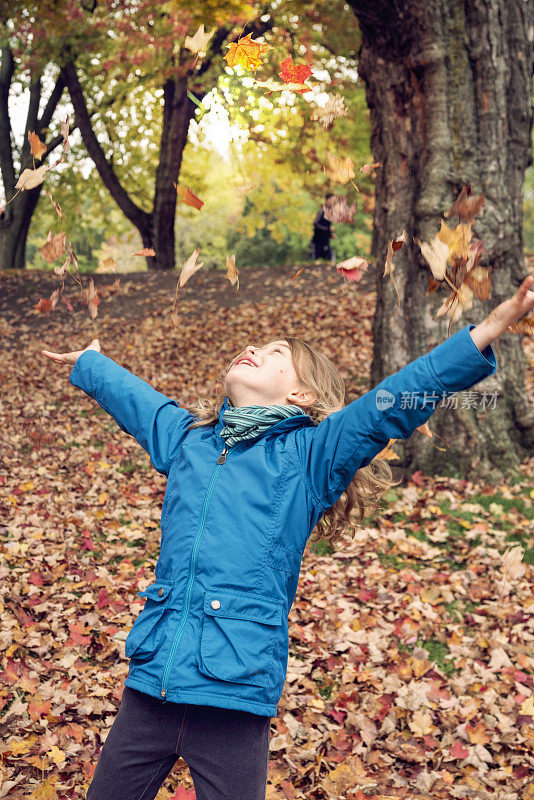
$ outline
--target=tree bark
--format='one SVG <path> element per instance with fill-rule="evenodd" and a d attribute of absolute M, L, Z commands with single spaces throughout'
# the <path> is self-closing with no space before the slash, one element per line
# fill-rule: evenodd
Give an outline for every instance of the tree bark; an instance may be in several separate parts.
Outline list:
<path fill-rule="evenodd" d="M 14 188 L 17 182 L 12 153 L 12 132 L 8 107 L 8 99 L 14 72 L 14 60 L 9 46 L 5 45 L 1 50 L 0 83 L 0 166 L 6 199 L 6 205 L 0 213 L 0 269 L 25 269 L 26 244 L 30 223 L 42 189 L 42 184 L 34 189 L 20 191 Z M 56 82 L 39 120 L 38 115 L 42 93 L 40 78 L 31 83 L 24 139 L 21 154 L 21 173 L 26 169 L 31 169 L 44 163 L 51 154 L 63 140 L 62 136 L 55 137 L 48 144 L 46 153 L 35 163 L 30 151 L 28 132 L 35 131 L 43 141 L 41 130 L 48 127 L 64 89 L 64 83 L 60 76 Z"/>
<path fill-rule="evenodd" d="M 514 0 L 350 0 L 362 32 L 359 71 L 365 83 L 372 124 L 372 148 L 374 159 L 382 164 L 377 173 L 372 252 L 377 264 L 377 308 L 373 324 L 374 350 L 371 372 L 371 386 L 446 339 L 449 317 L 434 319 L 440 302 L 451 292 L 445 284 L 434 295 L 428 294 L 429 269 L 412 237 L 429 242 L 440 228 L 440 218 L 467 183 L 475 194 L 486 194 L 484 209 L 473 225 L 474 235 L 483 241 L 485 251 L 480 266 L 491 266 L 491 293 L 486 303 L 475 298 L 473 306 L 451 329 L 451 334 L 470 322 L 479 323 L 491 309 L 515 292 L 526 274 L 523 260 L 522 195 L 525 168 L 531 163 L 532 98 L 534 3 Z M 526 395 L 524 375 L 526 363 L 521 336 L 504 333 L 494 345 L 498 363 L 497 373 L 473 388 L 479 399 L 473 408 L 465 407 L 460 392 L 457 410 L 437 406 L 429 426 L 449 445 L 446 452 L 436 449 L 431 441 L 417 432 L 405 442 L 398 442 L 402 467 L 434 474 L 484 477 L 490 483 L 513 471 L 525 456 L 534 452 L 534 407 Z M 400 307 L 392 280 L 382 277 L 388 242 L 406 229 L 409 239 L 395 255 L 395 279 L 400 293 Z M 483 411 L 482 391 L 497 393 L 496 403 Z"/>

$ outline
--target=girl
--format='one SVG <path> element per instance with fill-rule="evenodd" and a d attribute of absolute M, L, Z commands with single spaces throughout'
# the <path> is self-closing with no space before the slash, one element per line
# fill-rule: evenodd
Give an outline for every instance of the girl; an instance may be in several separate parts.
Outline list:
<path fill-rule="evenodd" d="M 362 520 L 364 500 L 378 497 L 391 483 L 390 465 L 375 458 L 391 438 L 405 438 L 430 418 L 440 397 L 470 388 L 497 371 L 497 361 L 490 343 L 534 306 L 534 292 L 528 289 L 534 278 L 526 278 L 515 295 L 495 308 L 480 325 L 469 324 L 343 408 L 344 382 L 330 360 L 307 341 L 288 337 L 245 348 L 222 372 L 224 393 L 213 402 L 200 403 L 195 416 L 104 355 L 95 339 L 86 350 L 63 354 L 41 352 L 59 363 L 74 364 L 69 380 L 98 402 L 148 453 L 155 469 L 168 477 L 161 518 L 162 540 L 153 583 L 138 595 L 147 599 L 126 640 L 125 653 L 130 662 L 119 711 L 104 744 L 87 795 L 88 800 L 152 800 L 179 756 L 189 765 L 198 800 L 265 800 L 270 728 L 284 686 L 288 653 L 288 615 L 297 589 L 301 559 L 308 538 L 321 519 L 323 536 L 333 543 L 349 525 L 349 511 L 358 501 Z M 416 401 L 403 406 L 400 395 L 415 392 Z"/>

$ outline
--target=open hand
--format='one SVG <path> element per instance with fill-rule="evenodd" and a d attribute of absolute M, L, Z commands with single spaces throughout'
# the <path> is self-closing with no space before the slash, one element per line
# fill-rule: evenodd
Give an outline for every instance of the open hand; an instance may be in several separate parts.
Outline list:
<path fill-rule="evenodd" d="M 98 339 L 93 339 L 88 347 L 83 350 L 60 354 L 51 352 L 46 350 L 40 352 L 52 360 L 53 360 L 59 363 L 74 365 L 78 357 L 84 352 L 88 350 L 94 350 L 98 352 L 101 352 L 99 341 Z"/>
<path fill-rule="evenodd" d="M 534 283 L 534 276 L 527 276 L 523 281 L 515 294 L 494 308 L 489 314 L 486 321 L 488 325 L 495 326 L 497 336 L 504 332 L 509 325 L 513 324 L 534 309 L 534 293 L 531 289 Z"/>

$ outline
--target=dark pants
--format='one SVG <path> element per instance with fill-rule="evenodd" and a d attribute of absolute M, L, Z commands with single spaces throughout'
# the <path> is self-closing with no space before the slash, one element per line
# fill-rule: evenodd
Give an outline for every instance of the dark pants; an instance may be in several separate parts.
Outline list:
<path fill-rule="evenodd" d="M 321 241 L 311 240 L 311 255 L 312 259 L 325 259 L 331 261 L 335 260 L 334 252 L 328 241 L 329 240 Z"/>
<path fill-rule="evenodd" d="M 92 781 L 87 791 L 86 800 L 153 800 L 179 756 L 188 764 L 195 790 L 196 800 L 265 800 L 269 751 L 271 717 L 217 707 L 165 702 L 125 685 L 119 710 L 102 748 Z"/>

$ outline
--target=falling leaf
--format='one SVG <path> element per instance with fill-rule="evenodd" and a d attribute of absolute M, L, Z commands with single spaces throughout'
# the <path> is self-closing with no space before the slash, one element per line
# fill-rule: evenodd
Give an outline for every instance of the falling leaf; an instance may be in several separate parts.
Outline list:
<path fill-rule="evenodd" d="M 473 307 L 473 293 L 467 286 L 463 285 L 461 294 L 457 293 L 453 293 L 445 299 L 436 313 L 436 319 L 444 316 L 448 316 L 451 324 L 460 319 L 464 311 Z"/>
<path fill-rule="evenodd" d="M 395 252 L 401 248 L 403 244 L 407 239 L 407 233 L 404 229 L 399 236 L 389 241 L 387 251 L 384 272 L 382 277 L 389 275 L 393 275 L 394 267 L 393 259 Z"/>
<path fill-rule="evenodd" d="M 44 164 L 35 169 L 24 169 L 17 182 L 14 188 L 25 190 L 30 190 L 42 184 L 45 174 L 50 168 L 48 164 Z"/>
<path fill-rule="evenodd" d="M 196 263 L 199 254 L 199 250 L 197 247 L 184 263 L 181 270 L 178 283 L 179 287 L 183 287 L 187 282 L 191 276 L 203 266 L 203 262 Z"/>
<path fill-rule="evenodd" d="M 116 271 L 117 263 L 113 257 L 108 256 L 100 260 L 97 268 L 94 272 L 101 273 L 108 273 Z"/>
<path fill-rule="evenodd" d="M 319 121 L 326 130 L 330 130 L 332 127 L 336 118 L 348 116 L 348 111 L 344 104 L 343 98 L 335 95 L 330 97 L 324 106 L 316 108 L 312 114 L 311 119 Z"/>
<path fill-rule="evenodd" d="M 43 313 L 48 313 L 54 309 L 57 303 L 59 295 L 59 288 L 54 290 L 50 296 L 50 298 L 40 298 L 37 304 L 33 306 L 34 309 Z"/>
<path fill-rule="evenodd" d="M 382 458 L 388 460 L 394 460 L 399 459 L 399 455 L 392 449 L 392 444 L 398 440 L 394 439 L 390 439 L 388 443 L 384 449 L 377 454 L 376 458 Z"/>
<path fill-rule="evenodd" d="M 458 197 L 444 215 L 447 218 L 454 216 L 458 216 L 461 221 L 466 222 L 472 222 L 474 218 L 483 208 L 485 201 L 485 193 L 479 196 L 475 195 L 471 195 L 471 187 L 468 185 L 463 187 Z"/>
<path fill-rule="evenodd" d="M 81 300 L 83 304 L 87 305 L 92 319 L 95 319 L 97 315 L 97 307 L 101 301 L 97 290 L 94 284 L 93 278 L 90 279 L 89 289 L 81 288 Z"/>
<path fill-rule="evenodd" d="M 364 174 L 368 174 L 373 170 L 381 166 L 381 162 L 375 162 L 371 164 L 365 164 L 361 167 L 360 168 L 360 172 Z"/>
<path fill-rule="evenodd" d="M 420 248 L 423 256 L 429 265 L 434 278 L 439 281 L 443 280 L 445 276 L 449 254 L 449 247 L 442 240 L 437 233 L 430 243 L 422 242 L 418 239 L 414 237 L 414 241 Z"/>
<path fill-rule="evenodd" d="M 36 133 L 32 131 L 28 131 L 28 139 L 30 146 L 30 154 L 38 160 L 42 160 L 41 159 L 44 153 L 46 153 L 47 147 L 40 139 Z"/>
<path fill-rule="evenodd" d="M 525 316 L 517 322 L 509 325 L 506 329 L 507 332 L 528 335 L 534 335 L 534 317 Z"/>
<path fill-rule="evenodd" d="M 394 255 L 397 250 L 401 248 L 403 243 L 407 241 L 407 235 L 406 230 L 403 230 L 400 236 L 389 241 L 387 251 L 384 269 L 383 277 L 390 275 L 392 279 L 398 297 L 399 307 L 400 305 L 400 298 L 397 286 L 393 276 L 394 267 L 395 267 L 393 260 Z"/>
<path fill-rule="evenodd" d="M 303 267 L 298 270 L 298 271 L 295 275 L 291 276 L 293 280 L 294 279 L 296 278 L 304 271 L 304 267 Z"/>
<path fill-rule="evenodd" d="M 347 183 L 351 178 L 355 177 L 354 166 L 352 159 L 348 156 L 344 158 L 332 155 L 329 152 L 328 156 L 329 162 L 329 166 L 326 167 L 326 171 L 331 180 L 343 184 Z"/>
<path fill-rule="evenodd" d="M 231 257 L 229 256 L 226 257 L 226 262 L 227 272 L 226 276 L 232 285 L 234 285 L 237 283 L 236 291 L 240 290 L 239 289 L 239 282 L 238 271 L 235 264 L 235 253 Z"/>
<path fill-rule="evenodd" d="M 430 430 L 429 425 L 428 421 L 418 427 L 415 429 L 424 435 L 431 440 L 432 440 L 434 436 L 444 441 L 438 434 Z M 438 447 L 440 446 L 435 445 L 437 450 L 438 449 L 444 452 L 446 451 L 446 448 Z"/>
<path fill-rule="evenodd" d="M 153 248 L 151 247 L 149 248 L 144 248 L 141 250 L 133 254 L 134 255 L 136 256 L 151 257 L 155 256 L 155 252 Z"/>
<path fill-rule="evenodd" d="M 362 270 L 367 270 L 369 266 L 369 262 L 364 258 L 354 256 L 335 265 L 338 271 L 342 271 L 349 281 L 359 281 L 362 276 Z"/>
<path fill-rule="evenodd" d="M 274 91 L 280 91 L 287 90 L 296 92 L 302 94 L 311 90 L 312 87 L 303 83 L 282 83 L 274 81 L 271 77 L 266 81 L 255 81 L 255 84 L 260 87 L 269 89 L 268 94 L 272 93 Z"/>
<path fill-rule="evenodd" d="M 284 83 L 295 86 L 304 84 L 305 88 L 301 89 L 295 88 L 292 90 L 301 94 L 305 91 L 309 91 L 310 87 L 305 84 L 306 79 L 312 75 L 311 65 L 301 64 L 303 65 L 295 65 L 290 55 L 280 63 L 281 70 L 278 74 L 280 75 Z"/>
<path fill-rule="evenodd" d="M 62 220 L 62 216 L 63 216 L 61 208 L 59 204 L 55 201 L 54 200 L 52 196 L 48 190 L 44 189 L 44 193 L 48 196 L 55 210 L 60 221 Z"/>
<path fill-rule="evenodd" d="M 254 188 L 255 188 L 256 184 L 251 184 L 253 185 L 245 185 L 237 186 L 235 187 L 235 191 L 239 196 L 243 196 L 245 195 Z"/>
<path fill-rule="evenodd" d="M 352 223 L 355 214 L 357 209 L 357 203 L 348 205 L 346 197 L 343 195 L 336 195 L 332 200 L 331 198 L 329 205 L 324 204 L 323 209 L 324 215 L 327 220 L 333 223 L 343 223 L 348 224 Z"/>
<path fill-rule="evenodd" d="M 50 229 L 45 243 L 39 250 L 43 259 L 49 263 L 54 261 L 65 252 L 66 233 L 61 232 L 55 235 L 53 235 Z"/>
<path fill-rule="evenodd" d="M 205 52 L 207 44 L 215 32 L 215 29 L 205 32 L 203 23 L 202 25 L 201 23 L 193 37 L 186 36 L 184 46 L 194 53 Z"/>
<path fill-rule="evenodd" d="M 173 185 L 176 187 L 178 197 L 179 197 L 181 202 L 194 207 L 200 210 L 205 201 L 200 200 L 188 187 L 175 186 L 176 184 Z"/>
<path fill-rule="evenodd" d="M 270 45 L 251 38 L 253 34 L 248 34 L 246 37 L 240 38 L 235 43 L 224 45 L 230 49 L 227 54 L 223 57 L 231 67 L 239 65 L 247 69 L 251 69 L 255 70 L 262 65 L 261 57 L 268 49 L 272 49 Z"/>

